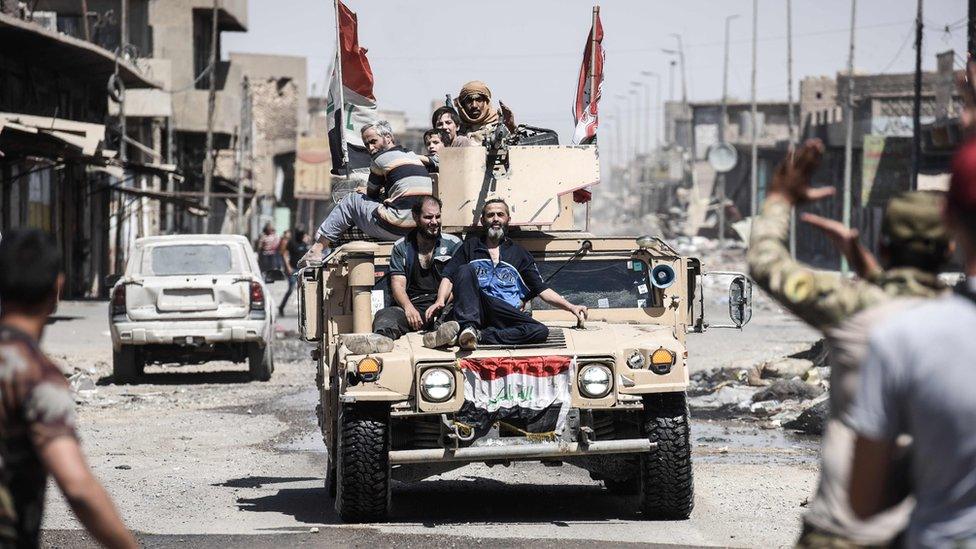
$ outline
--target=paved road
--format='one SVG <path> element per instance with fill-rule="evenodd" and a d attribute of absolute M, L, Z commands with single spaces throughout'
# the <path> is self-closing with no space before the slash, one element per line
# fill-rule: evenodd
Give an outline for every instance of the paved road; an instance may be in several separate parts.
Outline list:
<path fill-rule="evenodd" d="M 583 471 L 572 467 L 547 468 L 537 464 L 517 464 L 509 468 L 471 466 L 418 483 L 394 486 L 394 514 L 388 523 L 368 526 L 340 525 L 323 486 L 325 454 L 314 420 L 313 368 L 308 360 L 281 361 L 270 383 L 248 383 L 241 365 L 217 364 L 182 370 L 151 368 L 146 384 L 124 387 L 108 384 L 110 350 L 103 302 L 75 302 L 62 305 L 59 320 L 49 327 L 44 347 L 67 364 L 94 369 L 102 384 L 79 404 L 81 434 L 93 468 L 116 499 L 127 521 L 147 546 L 343 546 L 463 544 L 554 546 L 566 542 L 587 546 L 633 542 L 671 545 L 782 546 L 791 544 L 798 530 L 801 506 L 812 490 L 816 474 L 814 443 L 742 423 L 694 421 L 692 435 L 695 445 L 696 510 L 689 521 L 661 522 L 640 520 L 630 503 L 610 495 Z M 715 331 L 689 337 L 693 369 L 770 358 L 800 349 L 814 339 L 813 332 L 773 309 L 762 308 L 744 331 Z M 45 524 L 48 545 L 67 546 L 85 545 L 85 536 L 55 490 L 51 492 Z M 281 357 L 301 358 L 301 348 L 284 347 Z M 280 324 L 293 327 L 294 317 L 285 317 Z"/>

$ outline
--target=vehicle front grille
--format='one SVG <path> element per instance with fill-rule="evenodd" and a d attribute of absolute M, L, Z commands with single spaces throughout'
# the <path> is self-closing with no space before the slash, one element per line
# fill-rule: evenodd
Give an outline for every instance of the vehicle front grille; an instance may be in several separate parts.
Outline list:
<path fill-rule="evenodd" d="M 523 349 L 546 348 L 556 348 L 561 349 L 566 347 L 566 340 L 564 332 L 562 328 L 550 328 L 548 337 L 545 342 L 533 344 L 509 345 L 478 345 L 478 349 Z"/>

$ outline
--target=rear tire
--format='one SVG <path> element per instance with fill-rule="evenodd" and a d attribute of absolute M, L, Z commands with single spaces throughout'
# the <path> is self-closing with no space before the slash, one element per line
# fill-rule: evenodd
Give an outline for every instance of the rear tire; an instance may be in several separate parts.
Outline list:
<path fill-rule="evenodd" d="M 273 353 L 271 345 L 262 346 L 256 343 L 249 346 L 248 355 L 249 372 L 252 380 L 265 382 L 270 380 L 274 369 Z"/>
<path fill-rule="evenodd" d="M 683 520 L 689 518 L 694 505 L 694 495 L 687 399 L 683 393 L 662 393 L 645 396 L 643 430 L 651 442 L 657 443 L 657 447 L 641 457 L 641 496 L 640 507 L 645 519 Z"/>
<path fill-rule="evenodd" d="M 390 440 L 389 425 L 389 409 L 385 407 L 342 406 L 339 413 L 336 464 L 336 489 L 335 508 L 340 518 L 347 523 L 377 522 L 383 520 L 388 516 L 391 506 L 391 473 L 389 461 Z"/>
<path fill-rule="evenodd" d="M 113 352 L 113 379 L 115 384 L 129 384 L 137 382 L 141 373 L 142 368 L 137 351 L 133 346 L 122 346 L 119 350 Z"/>

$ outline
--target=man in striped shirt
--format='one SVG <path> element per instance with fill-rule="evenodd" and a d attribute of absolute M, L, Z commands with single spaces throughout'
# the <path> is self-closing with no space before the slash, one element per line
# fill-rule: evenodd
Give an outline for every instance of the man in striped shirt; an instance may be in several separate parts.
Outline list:
<path fill-rule="evenodd" d="M 362 138 L 372 157 L 369 179 L 366 186 L 347 196 L 335 206 L 316 232 L 316 242 L 303 259 L 304 264 L 321 261 L 324 250 L 330 248 L 347 229 L 356 226 L 370 237 L 384 241 L 396 241 L 417 226 L 410 209 L 425 196 L 433 194 L 432 180 L 419 156 L 396 145 L 391 126 L 384 120 L 362 126 Z"/>

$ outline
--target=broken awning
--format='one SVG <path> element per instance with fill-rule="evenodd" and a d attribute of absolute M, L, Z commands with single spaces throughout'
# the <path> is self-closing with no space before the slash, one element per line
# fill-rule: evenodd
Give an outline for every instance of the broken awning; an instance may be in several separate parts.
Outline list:
<path fill-rule="evenodd" d="M 130 89 L 143 88 L 161 88 L 159 84 L 144 76 L 136 66 L 125 59 L 117 59 L 114 53 L 92 43 L 47 29 L 37 24 L 22 20 L 8 15 L 0 14 L 0 41 L 11 46 L 11 51 L 15 51 L 24 59 L 29 59 L 31 64 L 48 68 L 82 80 L 107 82 L 109 77 L 117 70 L 126 87 Z"/>
<path fill-rule="evenodd" d="M 57 118 L 0 112 L 0 153 L 6 156 L 28 155 L 55 159 L 94 156 L 99 153 L 105 136 L 105 125 L 100 125 Z"/>
<path fill-rule="evenodd" d="M 113 185 L 106 185 L 102 189 L 114 191 L 136 197 L 154 199 L 164 203 L 170 203 L 184 208 L 193 215 L 200 216 L 206 216 L 208 209 L 195 200 L 180 196 L 176 193 L 172 193 L 164 191 L 158 191 Z"/>

